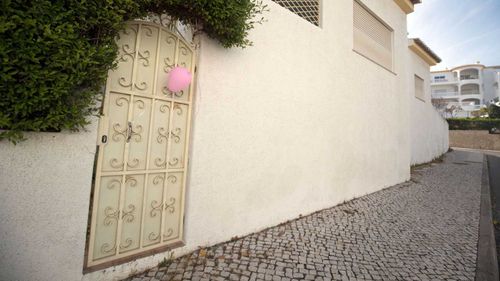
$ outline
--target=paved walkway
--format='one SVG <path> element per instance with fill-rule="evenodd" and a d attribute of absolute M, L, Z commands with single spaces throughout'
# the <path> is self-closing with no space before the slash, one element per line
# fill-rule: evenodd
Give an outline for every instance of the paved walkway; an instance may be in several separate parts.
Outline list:
<path fill-rule="evenodd" d="M 175 280 L 355 280 L 474 280 L 476 264 L 482 164 L 482 155 L 457 151 L 447 155 L 444 163 L 434 164 L 416 169 L 410 181 L 288 223 L 237 240 L 198 251 L 172 261 L 169 265 L 154 269 L 129 279 L 134 281 Z"/>

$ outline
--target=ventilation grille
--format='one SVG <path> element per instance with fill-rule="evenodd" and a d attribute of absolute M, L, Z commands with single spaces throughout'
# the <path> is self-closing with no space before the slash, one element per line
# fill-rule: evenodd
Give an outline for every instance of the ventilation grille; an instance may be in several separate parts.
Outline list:
<path fill-rule="evenodd" d="M 308 21 L 317 26 L 319 26 L 320 22 L 320 0 L 273 0 L 273 1 Z"/>

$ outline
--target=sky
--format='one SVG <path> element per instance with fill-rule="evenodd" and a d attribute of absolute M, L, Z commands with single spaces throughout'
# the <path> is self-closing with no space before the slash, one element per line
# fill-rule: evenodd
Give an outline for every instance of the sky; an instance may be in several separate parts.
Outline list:
<path fill-rule="evenodd" d="M 500 65 L 500 0 L 423 0 L 421 4 L 415 5 L 415 12 L 408 15 L 408 26 L 409 38 L 418 37 L 442 59 L 441 63 L 431 69 L 433 70 L 441 70 L 461 65 L 479 62 L 487 66 Z"/>

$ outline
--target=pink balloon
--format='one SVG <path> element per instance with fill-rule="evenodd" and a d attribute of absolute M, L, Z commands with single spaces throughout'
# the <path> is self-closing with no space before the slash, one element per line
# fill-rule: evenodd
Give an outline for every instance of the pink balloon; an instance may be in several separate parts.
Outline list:
<path fill-rule="evenodd" d="M 169 78 L 167 86 L 170 91 L 173 92 L 179 92 L 187 88 L 191 82 L 192 78 L 192 76 L 190 72 L 185 68 L 181 67 L 176 67 L 171 70 L 169 74 Z"/>

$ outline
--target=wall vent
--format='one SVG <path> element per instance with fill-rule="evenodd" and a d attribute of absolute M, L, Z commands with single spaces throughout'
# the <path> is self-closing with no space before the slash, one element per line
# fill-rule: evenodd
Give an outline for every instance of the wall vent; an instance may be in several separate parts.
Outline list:
<path fill-rule="evenodd" d="M 320 0 L 272 0 L 276 3 L 296 14 L 306 20 L 317 26 L 320 26 Z"/>

